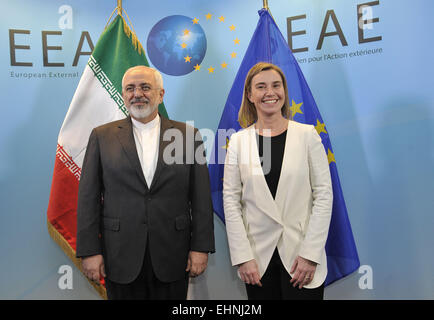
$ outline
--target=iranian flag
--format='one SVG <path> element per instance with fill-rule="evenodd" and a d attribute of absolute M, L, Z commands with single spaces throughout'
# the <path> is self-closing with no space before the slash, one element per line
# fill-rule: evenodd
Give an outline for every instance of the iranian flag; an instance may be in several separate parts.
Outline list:
<path fill-rule="evenodd" d="M 76 214 L 78 189 L 82 165 L 90 133 L 96 127 L 106 123 L 124 118 L 128 115 L 122 96 L 122 90 L 121 83 L 124 72 L 129 68 L 136 65 L 149 65 L 143 48 L 136 36 L 130 29 L 122 16 L 118 15 L 104 31 L 100 37 L 85 68 L 61 128 L 58 139 L 50 197 L 47 212 L 48 231 L 51 236 L 81 271 L 81 264 L 80 259 L 75 258 L 77 222 Z M 103 285 L 96 285 L 91 282 L 102 297 L 106 299 L 106 293 Z M 161 115 L 167 117 L 167 113 L 163 103 L 158 108 Z"/>

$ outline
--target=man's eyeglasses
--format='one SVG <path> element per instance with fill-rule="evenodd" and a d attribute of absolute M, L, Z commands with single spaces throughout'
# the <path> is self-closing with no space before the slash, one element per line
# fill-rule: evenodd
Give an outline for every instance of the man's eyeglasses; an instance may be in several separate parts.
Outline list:
<path fill-rule="evenodd" d="M 135 93 L 135 90 L 138 89 L 144 93 L 147 93 L 153 90 L 159 89 L 157 88 L 153 88 L 148 85 L 142 85 L 140 86 L 136 86 L 138 87 L 132 86 L 127 86 L 125 89 L 126 92 L 129 93 Z"/>

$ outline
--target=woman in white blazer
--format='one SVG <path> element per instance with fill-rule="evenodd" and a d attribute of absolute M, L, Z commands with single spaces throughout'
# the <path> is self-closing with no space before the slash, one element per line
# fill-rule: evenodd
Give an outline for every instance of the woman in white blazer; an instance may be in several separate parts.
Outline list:
<path fill-rule="evenodd" d="M 238 274 L 245 283 L 249 300 L 256 299 L 322 299 L 327 271 L 325 248 L 331 216 L 333 195 L 328 160 L 321 139 L 313 126 L 298 123 L 291 120 L 286 79 L 281 69 L 272 64 L 261 62 L 252 67 L 246 78 L 242 104 L 239 114 L 239 122 L 244 129 L 232 135 L 228 146 L 224 171 L 223 194 L 226 227 L 232 264 L 238 267 Z"/>

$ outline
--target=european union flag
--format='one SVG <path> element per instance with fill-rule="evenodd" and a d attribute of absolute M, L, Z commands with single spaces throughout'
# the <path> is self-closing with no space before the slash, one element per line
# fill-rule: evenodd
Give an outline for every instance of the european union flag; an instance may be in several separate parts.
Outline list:
<path fill-rule="evenodd" d="M 218 128 L 210 160 L 209 169 L 211 181 L 211 187 L 214 210 L 224 223 L 223 201 L 222 197 L 224 161 L 227 143 L 231 134 L 242 128 L 237 121 L 239 109 L 241 105 L 244 83 L 247 74 L 251 67 L 260 61 L 272 63 L 280 67 L 286 75 L 293 119 L 297 122 L 314 125 L 320 135 L 329 160 L 334 197 L 333 202 L 332 216 L 326 248 L 328 268 L 328 273 L 325 283 L 327 285 L 355 271 L 360 265 L 358 256 L 338 175 L 335 159 L 327 130 L 302 72 L 288 45 L 266 8 L 259 11 L 260 18 L 229 94 Z"/>

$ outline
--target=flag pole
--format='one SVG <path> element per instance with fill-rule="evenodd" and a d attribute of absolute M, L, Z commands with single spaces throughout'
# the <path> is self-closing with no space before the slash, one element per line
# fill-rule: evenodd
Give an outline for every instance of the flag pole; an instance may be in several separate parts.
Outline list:
<path fill-rule="evenodd" d="M 118 15 L 121 15 L 122 17 L 122 0 L 117 0 L 117 5 Z"/>
<path fill-rule="evenodd" d="M 263 0 L 263 8 L 267 10 L 268 11 L 269 11 L 268 2 L 268 0 Z"/>
<path fill-rule="evenodd" d="M 263 9 L 267 10 L 272 18 L 273 20 L 274 21 L 275 21 L 274 18 L 271 13 L 270 9 L 268 5 L 268 0 L 263 0 Z"/>
<path fill-rule="evenodd" d="M 121 16 L 123 19 L 122 12 L 122 0 L 117 0 L 117 5 L 111 14 L 108 20 L 104 29 L 105 31 L 107 28 L 107 27 L 109 24 L 114 13 L 117 11 L 117 14 Z"/>

